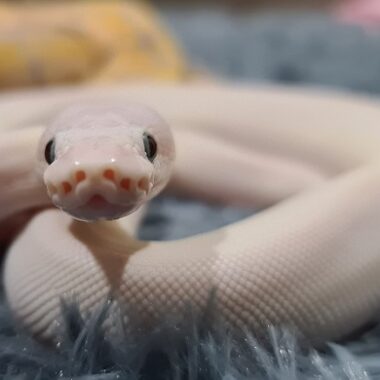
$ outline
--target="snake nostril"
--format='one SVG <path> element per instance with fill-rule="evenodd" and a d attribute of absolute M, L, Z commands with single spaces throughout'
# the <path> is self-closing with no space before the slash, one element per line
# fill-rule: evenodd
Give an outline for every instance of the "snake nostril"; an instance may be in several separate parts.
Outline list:
<path fill-rule="evenodd" d="M 131 182 L 129 178 L 123 178 L 120 183 L 120 185 L 123 189 L 128 190 L 130 189 L 130 186 Z"/>
<path fill-rule="evenodd" d="M 62 187 L 65 194 L 68 194 L 72 189 L 72 187 L 70 183 L 66 181 L 64 182 L 62 182 Z"/>
<path fill-rule="evenodd" d="M 82 170 L 76 172 L 75 176 L 77 183 L 78 183 L 86 179 L 86 175 L 84 171 Z"/>
<path fill-rule="evenodd" d="M 103 177 L 107 179 L 107 180 L 114 181 L 115 181 L 115 172 L 111 169 L 105 169 L 103 173 Z"/>
<path fill-rule="evenodd" d="M 138 183 L 138 187 L 142 190 L 146 192 L 148 192 L 149 188 L 149 180 L 145 177 L 143 178 L 141 178 Z"/>

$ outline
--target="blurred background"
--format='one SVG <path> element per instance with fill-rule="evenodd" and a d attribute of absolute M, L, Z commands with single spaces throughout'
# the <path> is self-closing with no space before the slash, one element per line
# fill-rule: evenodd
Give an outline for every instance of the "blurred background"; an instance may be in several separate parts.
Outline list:
<path fill-rule="evenodd" d="M 149 1 L 88 1 L 0 2 L 0 90 L 54 85 L 145 80 L 174 81 L 203 80 L 227 78 L 248 82 L 268 81 L 292 84 L 312 84 L 372 93 L 380 93 L 380 0 L 194 0 L 188 1 L 154 0 Z"/>

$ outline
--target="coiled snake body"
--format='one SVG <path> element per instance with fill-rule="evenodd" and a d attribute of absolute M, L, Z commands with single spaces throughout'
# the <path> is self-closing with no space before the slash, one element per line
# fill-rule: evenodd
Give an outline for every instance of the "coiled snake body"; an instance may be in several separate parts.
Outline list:
<path fill-rule="evenodd" d="M 4 270 L 6 295 L 14 315 L 33 335 L 53 337 L 55 322 L 61 318 L 60 298 L 74 293 L 83 313 L 90 311 L 101 304 L 111 291 L 118 303 L 137 309 L 142 325 L 153 325 L 166 314 L 182 314 L 189 303 L 197 310 L 204 308 L 213 289 L 219 316 L 231 326 L 251 328 L 259 333 L 269 325 L 290 326 L 309 339 L 317 341 L 340 338 L 374 318 L 380 303 L 380 126 L 380 108 L 377 100 L 313 90 L 264 87 L 252 88 L 221 84 L 193 84 L 189 85 L 132 85 L 116 87 L 48 90 L 24 94 L 2 95 L 0 102 L 0 220 L 25 209 L 50 204 L 45 184 L 54 203 L 77 218 L 92 220 L 100 216 L 117 217 L 132 211 L 161 190 L 169 179 L 174 156 L 173 142 L 167 124 L 154 112 L 128 102 L 135 101 L 146 104 L 159 112 L 172 128 L 176 145 L 176 159 L 167 191 L 214 201 L 266 209 L 255 216 L 212 232 L 173 242 L 141 242 L 131 237 L 139 222 L 138 212 L 120 221 L 99 221 L 91 223 L 76 220 L 59 210 L 49 209 L 36 215 L 9 248 Z M 79 101 L 96 102 L 91 106 L 77 106 L 61 114 L 40 138 L 42 131 L 59 110 Z"/>

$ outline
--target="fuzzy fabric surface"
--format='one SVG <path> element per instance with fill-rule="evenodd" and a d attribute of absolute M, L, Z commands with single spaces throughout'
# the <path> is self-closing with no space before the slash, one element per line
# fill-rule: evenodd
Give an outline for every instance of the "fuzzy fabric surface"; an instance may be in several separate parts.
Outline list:
<path fill-rule="evenodd" d="M 241 337 L 231 336 L 221 323 L 210 325 L 205 315 L 194 319 L 190 325 L 184 326 L 170 316 L 155 331 L 130 337 L 121 326 L 117 340 L 102 336 L 101 324 L 107 314 L 107 304 L 85 324 L 74 305 L 63 305 L 67 317 L 64 332 L 56 347 L 44 347 L 16 330 L 4 300 L 0 304 L 0 377 L 4 379 L 71 379 L 94 380 L 129 379 L 223 380 L 268 379 L 380 379 L 380 327 L 376 326 L 344 342 L 329 344 L 317 351 L 300 345 L 290 333 L 269 329 L 267 342 L 256 342 L 254 332 L 244 332 Z M 231 15 L 217 11 L 189 12 L 163 10 L 164 17 L 183 43 L 190 58 L 198 64 L 222 75 L 245 80 L 319 84 L 372 93 L 380 93 L 380 35 L 369 34 L 357 27 L 337 24 L 334 20 L 315 14 L 293 15 L 266 14 L 260 17 Z M 253 211 L 207 205 L 191 200 L 160 198 L 152 202 L 140 234 L 141 238 L 162 240 L 173 239 L 216 228 L 247 216 Z"/>
<path fill-rule="evenodd" d="M 165 19 L 183 44 L 191 60 L 200 66 L 208 68 L 214 73 L 240 80 L 263 81 L 272 81 L 290 84 L 301 84 L 306 83 L 372 93 L 380 93 L 380 77 L 378 73 L 380 65 L 380 41 L 379 32 L 366 30 L 361 27 L 337 22 L 333 16 L 328 17 L 315 13 L 286 14 L 267 13 L 256 15 L 235 16 L 218 10 L 184 12 L 171 10 L 165 13 Z"/>

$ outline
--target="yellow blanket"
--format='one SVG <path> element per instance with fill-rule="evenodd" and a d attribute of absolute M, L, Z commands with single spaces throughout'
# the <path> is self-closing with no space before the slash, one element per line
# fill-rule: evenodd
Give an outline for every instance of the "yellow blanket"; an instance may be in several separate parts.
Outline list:
<path fill-rule="evenodd" d="M 154 11 L 147 4 L 139 2 L 98 1 L 96 2 L 67 2 L 12 5 L 0 3 L 0 88 L 80 82 L 115 81 L 130 79 L 182 80 L 189 74 L 181 52 L 159 21 Z"/>

